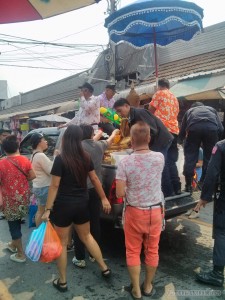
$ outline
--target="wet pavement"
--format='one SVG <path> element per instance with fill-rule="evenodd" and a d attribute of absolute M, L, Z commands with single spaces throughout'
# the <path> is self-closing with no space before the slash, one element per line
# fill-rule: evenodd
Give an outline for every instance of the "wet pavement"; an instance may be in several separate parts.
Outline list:
<path fill-rule="evenodd" d="M 58 300 L 62 299 L 75 300 L 120 300 L 131 299 L 127 292 L 124 291 L 124 286 L 130 284 L 126 267 L 124 240 L 123 232 L 119 229 L 112 229 L 109 224 L 103 224 L 102 237 L 102 248 L 105 260 L 114 273 L 110 280 L 105 280 L 102 276 L 96 264 L 91 262 L 87 259 L 87 265 L 86 269 L 79 269 L 73 266 L 71 262 L 73 255 L 72 251 L 68 253 L 68 283 L 69 291 L 63 294 L 60 293 L 52 287 L 52 280 L 57 277 L 57 271 L 55 263 L 35 263 L 28 260 L 25 264 L 21 264 L 10 261 L 9 257 L 11 253 L 4 247 L 10 238 L 6 220 L 0 220 L 0 300 L 47 300 L 51 299 Z M 172 300 L 219 299 L 225 299 L 225 294 L 223 289 L 200 284 L 195 279 L 194 273 L 201 267 L 204 270 L 209 270 L 212 266 L 212 253 L 213 241 L 211 237 L 212 229 L 212 204 L 209 204 L 206 208 L 202 210 L 198 219 L 190 220 L 184 215 L 167 221 L 166 230 L 162 233 L 160 245 L 160 261 L 154 284 L 156 290 L 156 294 L 152 299 Z M 23 241 L 25 246 L 32 229 L 28 229 L 27 224 L 23 224 Z M 144 274 L 144 265 L 142 269 L 141 279 L 143 280 Z M 143 299 L 151 299 L 144 296 Z"/>

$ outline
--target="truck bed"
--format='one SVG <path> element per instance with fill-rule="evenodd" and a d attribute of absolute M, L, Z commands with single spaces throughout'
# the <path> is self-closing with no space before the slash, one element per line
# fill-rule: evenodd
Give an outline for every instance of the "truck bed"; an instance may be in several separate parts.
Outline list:
<path fill-rule="evenodd" d="M 197 203 L 200 198 L 200 192 L 194 192 L 191 194 L 187 192 L 182 192 L 181 194 L 170 197 L 165 198 L 165 218 L 170 219 L 180 215 L 184 213 L 188 210 L 195 207 Z M 111 186 L 115 177 L 117 167 L 113 165 L 106 164 L 102 164 L 102 169 L 103 187 L 107 196 L 109 196 Z M 115 227 L 119 228 L 122 227 L 121 223 L 123 204 L 112 204 L 112 212 L 108 215 L 103 214 L 102 219 L 113 222 Z"/>
<path fill-rule="evenodd" d="M 186 192 L 182 192 L 182 194 L 171 197 L 165 198 L 165 218 L 168 219 L 175 217 L 184 213 L 188 210 L 195 207 L 195 206 L 200 198 L 200 193 L 198 190 L 197 192 L 193 192 L 192 194 Z"/>

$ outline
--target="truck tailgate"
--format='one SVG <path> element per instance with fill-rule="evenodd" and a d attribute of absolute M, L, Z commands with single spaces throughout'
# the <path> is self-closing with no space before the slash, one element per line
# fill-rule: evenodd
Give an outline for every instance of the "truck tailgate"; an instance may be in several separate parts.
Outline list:
<path fill-rule="evenodd" d="M 165 218 L 168 219 L 180 215 L 184 213 L 188 210 L 195 207 L 197 203 L 200 198 L 200 192 L 193 192 L 191 196 L 191 194 L 186 192 L 182 192 L 182 194 L 171 197 L 166 198 L 165 201 Z"/>

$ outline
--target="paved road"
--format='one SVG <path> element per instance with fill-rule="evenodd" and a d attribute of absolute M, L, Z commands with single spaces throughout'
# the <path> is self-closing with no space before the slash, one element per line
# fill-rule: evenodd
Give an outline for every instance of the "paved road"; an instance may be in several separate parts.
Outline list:
<path fill-rule="evenodd" d="M 124 288 L 129 282 L 125 261 L 125 253 L 123 232 L 120 230 L 112 230 L 110 226 L 104 225 L 102 236 L 102 247 L 105 259 L 113 271 L 113 277 L 108 281 L 102 278 L 96 263 L 92 263 L 87 260 L 87 269 L 77 269 L 70 263 L 74 253 L 68 253 L 68 281 L 69 291 L 63 295 L 52 288 L 52 281 L 57 275 L 56 267 L 55 263 L 46 264 L 42 263 L 34 263 L 28 260 L 25 264 L 14 263 L 9 260 L 10 253 L 5 248 L 5 243 L 9 241 L 9 235 L 6 221 L 1 220 L 0 223 L 0 300 L 47 300 L 51 299 L 58 300 L 62 299 L 75 300 L 121 300 L 130 299 Z M 211 238 L 212 205 L 209 205 L 206 209 L 202 211 L 199 219 L 190 220 L 183 216 L 167 221 L 166 231 L 161 235 L 160 250 L 160 262 L 154 284 L 157 292 L 154 299 L 170 300 L 221 299 L 225 299 L 225 295 L 222 289 L 203 285 L 195 281 L 194 277 L 194 273 L 200 265 L 203 269 L 210 269 L 212 265 L 212 250 L 213 242 Z M 25 244 L 31 231 L 26 224 L 23 225 L 24 239 Z"/>

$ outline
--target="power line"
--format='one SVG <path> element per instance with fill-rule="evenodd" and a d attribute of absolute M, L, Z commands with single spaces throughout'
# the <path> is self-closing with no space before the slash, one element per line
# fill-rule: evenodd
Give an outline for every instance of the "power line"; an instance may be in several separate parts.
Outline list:
<path fill-rule="evenodd" d="M 9 53 L 9 51 L 2 51 L 2 54 L 0 58 L 0 62 L 5 62 L 11 63 L 17 61 L 33 61 L 38 60 L 51 66 L 53 65 L 48 63 L 47 64 L 46 60 L 52 60 L 59 59 L 62 57 L 73 57 L 79 55 L 84 55 L 96 52 L 99 53 L 102 51 L 102 48 L 96 47 L 92 49 L 83 47 L 81 48 L 73 49 L 68 49 L 70 52 L 64 53 L 59 55 L 55 55 L 50 54 L 45 51 L 44 52 L 36 51 L 35 52 L 31 50 L 31 48 L 36 47 L 40 47 L 40 45 L 38 45 L 31 47 L 25 47 L 27 48 L 20 47 L 10 42 L 8 45 L 16 48 L 17 49 L 12 51 L 17 51 L 17 54 L 13 53 L 13 58 L 11 54 L 7 55 L 6 53 Z M 72 64 L 74 63 L 70 61 L 66 61 L 61 59 L 61 63 L 68 64 Z M 84 66 L 83 65 L 82 70 L 87 68 L 88 67 Z M 24 52 L 22 55 L 18 52 Z M 27 55 L 29 56 L 24 56 L 24 53 Z M 51 47 L 53 45 L 51 45 L 47 47 Z M 71 50 L 74 52 L 71 53 Z M 66 69 L 64 68 L 59 68 L 62 69 Z M 59 62 L 58 60 L 57 63 Z"/>
<path fill-rule="evenodd" d="M 44 62 L 42 58 L 40 59 L 39 57 L 37 60 L 42 62 L 43 63 L 52 67 L 55 67 L 53 65 L 45 61 Z M 33 56 L 34 58 L 33 53 L 30 53 L 29 54 L 32 58 Z M 27 50 L 22 50 L 26 53 L 29 51 Z M 14 47 L 16 47 L 15 44 Z M 31 52 L 30 50 L 29 52 Z"/>
<path fill-rule="evenodd" d="M 40 69 L 56 70 L 61 71 L 73 71 L 82 70 L 86 71 L 90 69 L 85 68 L 69 69 L 60 68 L 42 67 L 29 66 L 21 65 L 8 64 L 4 64 L 0 63 L 1 66 L 17 67 L 25 68 Z"/>
<path fill-rule="evenodd" d="M 60 40 L 74 35 L 82 33 L 89 30 L 90 29 L 92 29 L 98 26 L 103 24 L 103 22 L 101 22 L 97 24 L 87 28 L 78 32 L 76 32 L 72 34 L 66 36 L 53 40 L 54 41 Z"/>
<path fill-rule="evenodd" d="M 31 40 L 19 40 L 21 41 L 5 39 L 1 38 L 0 41 L 0 42 L 9 43 L 21 44 L 34 45 L 39 45 L 48 46 L 48 45 L 57 47 L 74 48 L 84 47 L 88 48 L 97 47 L 103 47 L 107 45 L 99 44 L 75 44 L 59 43 L 47 42 Z"/>

